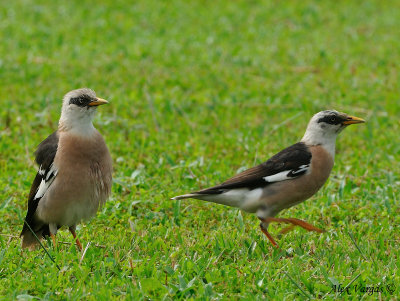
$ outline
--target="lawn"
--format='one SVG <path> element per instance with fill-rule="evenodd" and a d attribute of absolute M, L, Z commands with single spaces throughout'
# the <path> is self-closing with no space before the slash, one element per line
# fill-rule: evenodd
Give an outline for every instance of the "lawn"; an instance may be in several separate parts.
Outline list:
<path fill-rule="evenodd" d="M 346 299 L 397 299 L 400 294 L 399 248 L 400 92 L 399 1 L 138 1 L 128 5 L 125 1 L 16 1 L 0 1 L 0 295 L 5 299 L 107 300 L 112 299 L 152 300 L 189 299 L 200 300 L 341 298 Z M 61 269 L 60 273 L 43 250 L 29 251 L 21 250 L 19 235 L 26 210 L 27 195 L 36 171 L 33 153 L 37 145 L 57 128 L 62 96 L 68 91 L 80 87 L 91 87 L 100 97 L 110 100 L 110 105 L 99 108 L 94 124 L 105 137 L 114 161 L 114 179 L 112 197 L 93 219 L 78 226 L 78 236 L 87 250 L 84 257 L 76 248 L 68 231 L 60 231 L 57 249 L 45 240 L 45 245 Z M 262 162 L 283 148 L 299 141 L 311 116 L 323 109 L 335 109 L 366 119 L 368 123 L 349 127 L 338 138 L 335 165 L 328 183 L 311 199 L 278 215 L 304 219 L 328 231 L 320 234 L 297 229 L 278 239 L 279 249 L 273 247 L 259 229 L 257 217 L 220 205 L 194 200 L 172 201 L 170 197 L 220 183 L 237 172 Z M 364 290 L 366 286 L 382 290 L 371 295 Z M 331 289 L 335 287 L 349 287 L 341 294 Z M 280 228 L 276 223 L 270 230 L 275 235 Z"/>

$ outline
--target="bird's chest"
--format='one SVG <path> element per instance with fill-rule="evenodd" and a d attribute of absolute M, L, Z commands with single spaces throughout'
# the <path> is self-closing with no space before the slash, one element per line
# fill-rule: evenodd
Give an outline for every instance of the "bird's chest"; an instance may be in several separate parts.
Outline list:
<path fill-rule="evenodd" d="M 61 139 L 53 165 L 57 170 L 57 176 L 39 204 L 38 212 L 40 217 L 47 222 L 53 220 L 61 224 L 72 225 L 83 219 L 87 219 L 94 215 L 100 206 L 105 202 L 109 195 L 111 190 L 112 176 L 112 170 L 110 154 L 102 139 L 97 141 L 83 141 L 79 139 Z"/>
<path fill-rule="evenodd" d="M 96 141 L 80 141 L 75 139 L 75 141 L 67 141 L 61 144 L 54 162 L 55 166 L 58 168 L 57 187 L 65 196 L 74 195 L 76 199 L 95 199 L 98 201 L 103 202 L 110 192 L 112 167 L 110 155 L 106 146 Z M 70 142 L 68 146 L 66 142 Z"/>
<path fill-rule="evenodd" d="M 321 188 L 329 177 L 334 164 L 334 160 L 331 154 L 321 146 L 314 146 L 310 148 L 312 154 L 311 167 L 311 172 L 305 176 L 305 182 L 310 183 L 310 189 L 313 188 L 317 190 Z"/>

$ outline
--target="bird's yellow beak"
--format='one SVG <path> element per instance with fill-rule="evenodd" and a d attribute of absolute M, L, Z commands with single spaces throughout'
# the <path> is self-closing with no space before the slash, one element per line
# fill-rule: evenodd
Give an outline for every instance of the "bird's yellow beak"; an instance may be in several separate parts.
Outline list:
<path fill-rule="evenodd" d="M 347 120 L 343 121 L 342 124 L 347 125 L 360 123 L 364 123 L 365 121 L 366 120 L 353 116 L 347 116 Z"/>
<path fill-rule="evenodd" d="M 93 101 L 88 104 L 90 106 L 97 106 L 101 105 L 108 104 L 108 101 L 104 99 L 100 98 L 95 98 L 97 99 Z"/>

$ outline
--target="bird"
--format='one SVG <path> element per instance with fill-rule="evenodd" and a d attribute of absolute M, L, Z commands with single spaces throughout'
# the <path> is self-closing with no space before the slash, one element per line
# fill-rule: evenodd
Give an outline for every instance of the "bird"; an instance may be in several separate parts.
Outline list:
<path fill-rule="evenodd" d="M 37 238 L 41 239 L 50 236 L 56 247 L 56 235 L 59 228 L 67 226 L 73 237 L 78 248 L 82 251 L 82 245 L 76 235 L 76 226 L 80 221 L 89 219 L 95 215 L 97 211 L 105 202 L 111 193 L 112 179 L 112 159 L 103 137 L 93 125 L 92 121 L 98 106 L 106 104 L 109 102 L 98 97 L 94 91 L 88 88 L 83 88 L 69 91 L 63 98 L 61 113 L 58 125 L 58 129 L 39 144 L 35 152 L 35 160 L 39 167 L 37 173 L 31 186 L 28 198 L 28 208 L 21 233 L 22 241 L 22 248 L 34 249 L 39 242 Z"/>
<path fill-rule="evenodd" d="M 255 213 L 260 221 L 261 230 L 275 247 L 279 247 L 267 228 L 271 222 L 285 223 L 290 225 L 279 233 L 284 234 L 292 230 L 295 226 L 299 226 L 309 231 L 324 232 L 324 231 L 302 220 L 295 218 L 280 218 L 274 217 L 279 213 L 308 199 L 320 189 L 328 179 L 334 164 L 336 139 L 339 133 L 349 125 L 353 124 L 364 123 L 363 119 L 333 110 L 324 110 L 313 115 L 307 126 L 304 136 L 300 141 L 282 150 L 263 163 L 238 174 L 218 185 L 190 193 L 173 197 L 173 200 L 192 198 L 238 208 L 246 212 Z"/>

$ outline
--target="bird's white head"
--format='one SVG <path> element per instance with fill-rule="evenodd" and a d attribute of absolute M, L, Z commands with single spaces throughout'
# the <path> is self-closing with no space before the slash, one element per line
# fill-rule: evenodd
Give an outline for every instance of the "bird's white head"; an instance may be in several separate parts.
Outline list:
<path fill-rule="evenodd" d="M 316 113 L 311 119 L 307 127 L 307 129 L 301 141 L 309 145 L 321 145 L 325 147 L 331 154 L 334 158 L 336 137 L 346 127 L 351 124 L 361 123 L 365 122 L 363 119 L 345 114 L 334 110 L 327 110 Z"/>
<path fill-rule="evenodd" d="M 59 121 L 59 129 L 63 131 L 72 131 L 82 135 L 86 134 L 94 129 L 92 122 L 96 109 L 100 105 L 109 103 L 105 99 L 98 98 L 93 90 L 86 88 L 81 89 L 73 90 L 69 92 L 64 96 L 60 120 Z"/>

